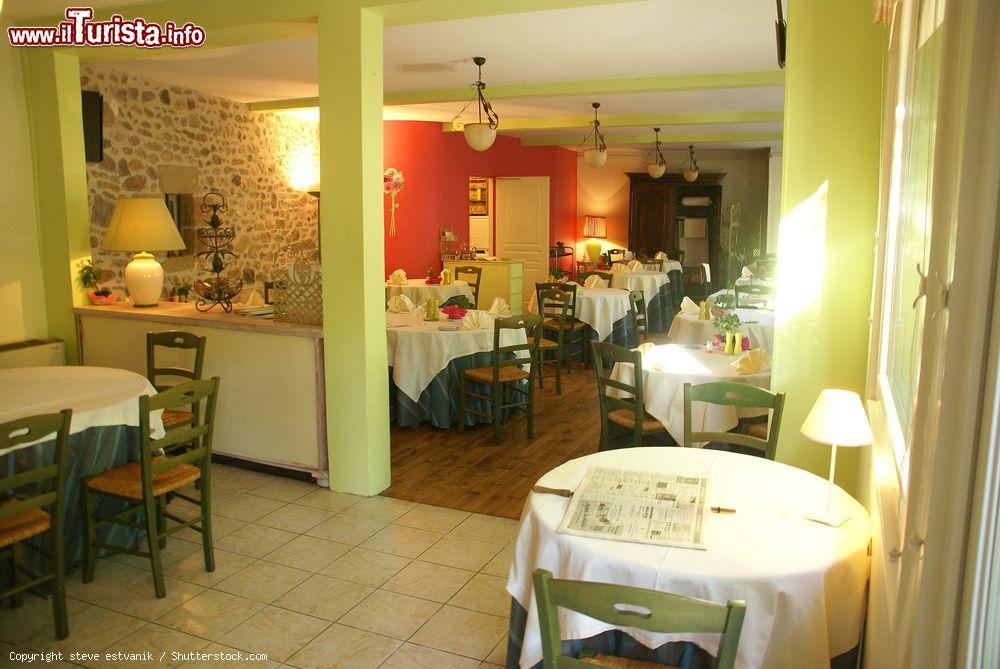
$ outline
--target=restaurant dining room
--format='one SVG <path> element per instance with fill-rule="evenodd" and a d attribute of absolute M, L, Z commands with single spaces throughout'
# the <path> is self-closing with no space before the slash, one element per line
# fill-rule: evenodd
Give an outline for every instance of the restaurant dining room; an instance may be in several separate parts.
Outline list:
<path fill-rule="evenodd" d="M 0 667 L 241 667 L 315 669 L 918 669 L 1000 667 L 1000 315 L 998 190 L 1000 186 L 1000 7 L 992 0 L 702 0 L 529 0 L 478 3 L 449 0 L 91 0 L 0 0 L 0 111 L 4 156 L 0 170 Z"/>

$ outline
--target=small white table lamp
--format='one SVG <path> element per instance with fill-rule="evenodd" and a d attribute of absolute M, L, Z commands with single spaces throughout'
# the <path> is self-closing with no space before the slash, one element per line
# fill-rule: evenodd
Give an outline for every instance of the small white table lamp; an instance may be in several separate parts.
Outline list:
<path fill-rule="evenodd" d="M 137 251 L 125 270 L 126 286 L 135 307 L 152 307 L 157 305 L 162 293 L 164 280 L 163 268 L 149 251 L 172 251 L 185 249 L 185 245 L 162 197 L 119 198 L 101 246 L 102 251 Z"/>
<path fill-rule="evenodd" d="M 829 479 L 825 511 L 821 513 L 807 514 L 806 518 L 835 527 L 842 525 L 847 518 L 831 511 L 831 503 L 836 463 L 837 447 L 858 447 L 871 444 L 873 439 L 871 428 L 858 394 L 852 391 L 833 389 L 824 389 L 821 393 L 802 426 L 800 431 L 807 439 L 832 446 Z"/>

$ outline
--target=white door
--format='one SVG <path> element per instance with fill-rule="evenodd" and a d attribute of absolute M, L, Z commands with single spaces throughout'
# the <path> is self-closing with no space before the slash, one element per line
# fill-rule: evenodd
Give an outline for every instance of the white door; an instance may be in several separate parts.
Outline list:
<path fill-rule="evenodd" d="M 535 282 L 544 282 L 548 274 L 549 230 L 549 177 L 498 177 L 496 181 L 496 226 L 497 256 L 502 259 L 523 260 L 523 286 L 522 295 L 526 303 L 534 292 Z"/>

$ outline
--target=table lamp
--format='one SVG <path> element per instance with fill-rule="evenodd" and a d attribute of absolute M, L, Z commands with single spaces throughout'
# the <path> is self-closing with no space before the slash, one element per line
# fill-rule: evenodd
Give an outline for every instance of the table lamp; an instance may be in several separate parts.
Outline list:
<path fill-rule="evenodd" d="M 185 245 L 162 197 L 120 198 L 117 203 L 100 249 L 107 251 L 136 251 L 132 260 L 125 269 L 125 280 L 127 289 L 135 307 L 152 307 L 157 305 L 162 293 L 164 280 L 163 268 L 149 251 L 172 251 L 185 249 Z"/>
<path fill-rule="evenodd" d="M 588 258 L 592 262 L 599 262 L 601 255 L 602 245 L 599 239 L 603 239 L 607 237 L 606 224 L 606 217 L 600 216 L 591 216 L 587 215 L 585 219 L 585 225 L 583 233 L 585 237 L 589 238 L 586 244 L 586 250 Z"/>
<path fill-rule="evenodd" d="M 842 525 L 847 518 L 841 514 L 836 514 L 831 511 L 831 502 L 838 447 L 858 447 L 871 444 L 873 439 L 872 432 L 859 395 L 851 391 L 835 389 L 824 389 L 801 427 L 801 434 L 811 440 L 832 446 L 825 512 L 807 514 L 807 519 L 836 527 Z"/>

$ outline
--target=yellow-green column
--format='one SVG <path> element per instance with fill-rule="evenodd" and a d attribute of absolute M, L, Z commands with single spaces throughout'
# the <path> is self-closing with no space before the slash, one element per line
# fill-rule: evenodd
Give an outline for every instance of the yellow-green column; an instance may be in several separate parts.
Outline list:
<path fill-rule="evenodd" d="M 324 290 L 324 335 L 330 484 L 333 489 L 361 494 L 376 494 L 390 484 L 387 362 L 384 311 L 384 275 L 382 193 L 382 19 L 378 15 L 343 2 L 326 3 L 320 13 L 318 29 L 320 105 L 321 225 Z"/>
<path fill-rule="evenodd" d="M 872 24 L 870 3 L 821 0 L 790 0 L 788 10 L 788 43 L 785 89 L 782 184 L 782 218 L 779 229 L 777 308 L 772 388 L 787 393 L 777 458 L 824 476 L 829 472 L 829 448 L 806 441 L 798 431 L 821 389 L 835 387 L 863 392 L 865 386 L 873 258 L 878 207 L 883 29 Z M 855 449 L 845 449 L 838 454 L 838 482 L 855 495 L 859 459 Z"/>
<path fill-rule="evenodd" d="M 34 169 L 40 247 L 49 335 L 65 339 L 67 358 L 76 363 L 76 325 L 72 309 L 75 299 L 82 303 L 83 297 L 74 280 L 76 262 L 91 256 L 85 158 L 82 122 L 79 65 L 77 57 L 45 49 L 25 49 L 22 58 L 32 146 L 33 165 L 23 169 Z"/>

